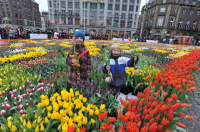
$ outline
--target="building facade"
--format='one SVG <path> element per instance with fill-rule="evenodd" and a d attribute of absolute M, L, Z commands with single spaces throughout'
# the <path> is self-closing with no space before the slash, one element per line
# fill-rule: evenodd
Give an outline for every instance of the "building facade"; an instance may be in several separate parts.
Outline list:
<path fill-rule="evenodd" d="M 41 14 L 42 28 L 44 30 L 46 30 L 50 28 L 50 23 L 49 16 L 49 12 L 45 11 L 42 11 Z"/>
<path fill-rule="evenodd" d="M 200 0 L 149 0 L 149 1 L 146 5 L 142 7 L 141 15 L 141 19 L 138 22 L 142 24 L 138 26 L 138 35 L 143 35 L 140 37 L 147 37 L 153 39 L 157 39 L 164 38 L 168 39 L 173 38 L 174 35 L 181 36 L 194 36 L 194 40 L 198 40 L 200 37 Z M 142 34 L 139 33 L 142 32 Z"/>
<path fill-rule="evenodd" d="M 0 26 L 5 27 L 12 27 L 16 28 L 20 27 L 32 29 L 41 28 L 41 19 L 39 9 L 39 4 L 36 3 L 35 0 L 0 0 Z"/>
<path fill-rule="evenodd" d="M 48 10 L 50 14 L 49 19 L 51 23 L 51 27 L 49 28 L 57 29 L 58 24 L 59 26 L 59 30 L 65 30 L 69 32 L 76 33 L 74 32 L 78 30 L 87 31 L 88 33 L 103 34 L 101 33 L 106 34 L 105 33 L 110 36 L 131 36 L 136 32 L 137 28 L 139 12 L 141 0 L 48 0 Z"/>

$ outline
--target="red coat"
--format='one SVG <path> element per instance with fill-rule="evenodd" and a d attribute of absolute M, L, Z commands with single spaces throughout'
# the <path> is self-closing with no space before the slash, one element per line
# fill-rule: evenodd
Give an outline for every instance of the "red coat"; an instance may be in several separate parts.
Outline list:
<path fill-rule="evenodd" d="M 80 74 L 80 79 L 85 80 L 87 80 L 88 74 L 92 73 L 91 72 L 91 58 L 89 52 L 89 51 L 85 54 L 80 58 L 79 57 L 80 68 L 79 66 Z M 75 86 L 77 83 L 77 69 L 73 66 L 72 65 L 72 60 L 70 56 L 71 55 L 73 55 L 73 52 L 74 46 L 73 46 L 69 49 L 68 54 L 66 61 L 67 63 L 70 67 L 69 75 L 69 79 L 68 82 L 73 86 Z M 76 52 L 80 54 L 84 51 L 86 50 L 85 45 L 81 45 L 76 47 Z"/>

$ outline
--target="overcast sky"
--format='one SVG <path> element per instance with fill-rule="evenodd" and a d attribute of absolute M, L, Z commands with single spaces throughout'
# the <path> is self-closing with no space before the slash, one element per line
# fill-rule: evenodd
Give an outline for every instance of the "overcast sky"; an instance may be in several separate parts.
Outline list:
<path fill-rule="evenodd" d="M 48 11 L 48 9 L 47 0 L 35 0 L 39 5 L 40 12 L 43 11 Z M 141 0 L 141 5 L 140 10 L 141 8 L 145 3 L 146 0 Z"/>

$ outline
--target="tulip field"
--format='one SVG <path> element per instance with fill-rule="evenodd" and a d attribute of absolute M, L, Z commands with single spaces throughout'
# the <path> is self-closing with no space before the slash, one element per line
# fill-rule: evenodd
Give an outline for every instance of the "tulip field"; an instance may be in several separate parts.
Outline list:
<path fill-rule="evenodd" d="M 184 113 L 184 109 L 189 109 L 193 106 L 187 102 L 190 92 L 196 92 L 197 88 L 197 84 L 194 80 L 200 72 L 200 47 L 194 46 L 175 45 L 163 44 L 132 42 L 104 41 L 86 40 L 84 43 L 91 56 L 92 62 L 92 70 L 90 76 L 86 81 L 78 80 L 76 87 L 72 87 L 68 82 L 68 74 L 69 68 L 66 61 L 68 50 L 71 46 L 70 40 L 59 40 L 16 40 L 0 41 L 0 131 L 11 132 L 105 132 L 162 132 L 189 131 L 181 121 L 186 118 L 189 122 L 196 117 Z M 113 96 L 114 91 L 111 91 L 105 81 L 106 76 L 101 69 L 104 63 L 102 56 L 103 52 L 102 48 L 108 51 L 112 44 L 119 44 L 122 49 L 122 56 L 131 57 L 131 51 L 135 50 L 135 55 L 139 56 L 139 61 L 135 67 L 126 67 L 127 78 L 126 83 L 121 89 L 123 95 L 127 94 L 123 100 L 119 94 L 118 99 Z M 122 91 L 130 91 L 127 93 Z"/>

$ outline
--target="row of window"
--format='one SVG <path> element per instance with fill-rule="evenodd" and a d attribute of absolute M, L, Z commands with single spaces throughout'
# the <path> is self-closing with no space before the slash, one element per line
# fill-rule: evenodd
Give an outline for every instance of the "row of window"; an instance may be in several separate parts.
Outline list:
<path fill-rule="evenodd" d="M 160 12 L 165 12 L 165 8 L 163 7 L 164 8 L 160 8 Z M 173 6 L 172 10 L 175 14 L 176 11 L 176 8 L 174 7 Z M 182 12 L 182 14 L 186 14 L 186 9 L 183 9 Z M 190 11 L 190 15 L 193 15 L 193 12 L 195 11 L 191 10 Z M 200 11 L 198 11 L 197 10 L 196 15 L 200 15 Z"/>
<path fill-rule="evenodd" d="M 90 16 L 97 16 L 97 11 L 90 11 Z M 132 19 L 133 18 L 133 14 L 131 13 L 129 13 L 127 14 L 129 19 Z M 61 15 L 66 15 L 66 10 L 61 10 Z M 104 11 L 99 11 L 99 16 L 104 16 Z M 112 12 L 107 12 L 107 17 L 112 17 Z M 73 15 L 73 11 L 72 10 L 68 10 L 68 15 Z M 75 15 L 80 15 L 80 11 L 79 10 L 75 10 Z M 115 18 L 119 18 L 119 13 L 116 13 L 115 11 L 114 16 Z M 121 13 L 121 18 L 125 18 L 126 17 L 126 13 Z M 54 14 L 57 14 L 58 12 L 58 10 L 54 10 Z M 83 14 L 85 13 L 87 15 L 88 14 L 86 9 L 85 11 L 84 9 Z M 136 19 L 136 21 L 138 16 L 139 15 L 135 14 L 135 18 L 133 19 Z M 52 9 L 50 9 L 50 14 L 52 14 Z"/>
<path fill-rule="evenodd" d="M 73 23 L 73 18 L 68 18 L 68 25 L 80 25 L 80 23 L 81 23 L 79 18 L 76 18 L 74 22 Z M 113 27 L 118 27 L 119 24 L 120 26 L 121 27 L 125 27 L 125 21 L 121 20 L 123 21 L 114 20 L 116 21 L 113 21 Z M 98 21 L 99 25 L 98 23 L 99 26 L 103 26 L 104 24 L 103 20 L 96 21 L 98 20 L 94 19 L 90 19 L 90 25 L 97 25 L 97 23 Z M 127 28 L 132 28 L 132 21 L 127 21 Z M 107 20 L 106 24 L 107 26 L 111 26 L 112 25 L 112 21 L 111 20 Z M 66 22 L 66 18 L 61 18 L 61 24 L 67 24 Z M 87 26 L 88 21 L 86 18 L 85 21 L 83 19 L 82 25 L 86 24 Z M 136 26 L 136 22 L 133 23 L 133 28 L 137 27 Z M 55 19 L 55 23 L 57 23 L 57 19 Z M 53 23 L 53 20 L 50 21 Z M 120 25 L 119 23 L 120 21 Z"/>
<path fill-rule="evenodd" d="M 113 10 L 113 8 L 116 10 L 117 11 L 121 10 L 120 9 L 120 4 L 115 4 L 114 7 L 113 7 L 113 4 L 108 4 L 108 10 Z M 90 9 L 97 9 L 97 3 L 90 3 Z M 61 8 L 66 8 L 66 6 L 65 1 L 61 1 Z M 129 9 L 127 10 L 131 11 L 134 11 L 134 5 L 129 5 Z M 68 2 L 68 8 L 73 8 L 73 2 Z M 104 9 L 105 7 L 105 3 L 100 3 L 100 9 Z M 122 11 L 126 11 L 127 9 L 127 5 L 122 5 Z M 75 8 L 80 8 L 80 6 L 79 2 L 75 2 Z M 88 6 L 87 2 L 83 2 L 83 8 L 88 8 Z M 55 1 L 54 3 L 54 7 L 60 8 L 59 7 L 59 3 Z M 138 4 L 136 7 L 136 12 L 138 12 L 139 8 Z M 49 1 L 49 6 L 52 7 L 52 3 L 53 2 Z"/>

